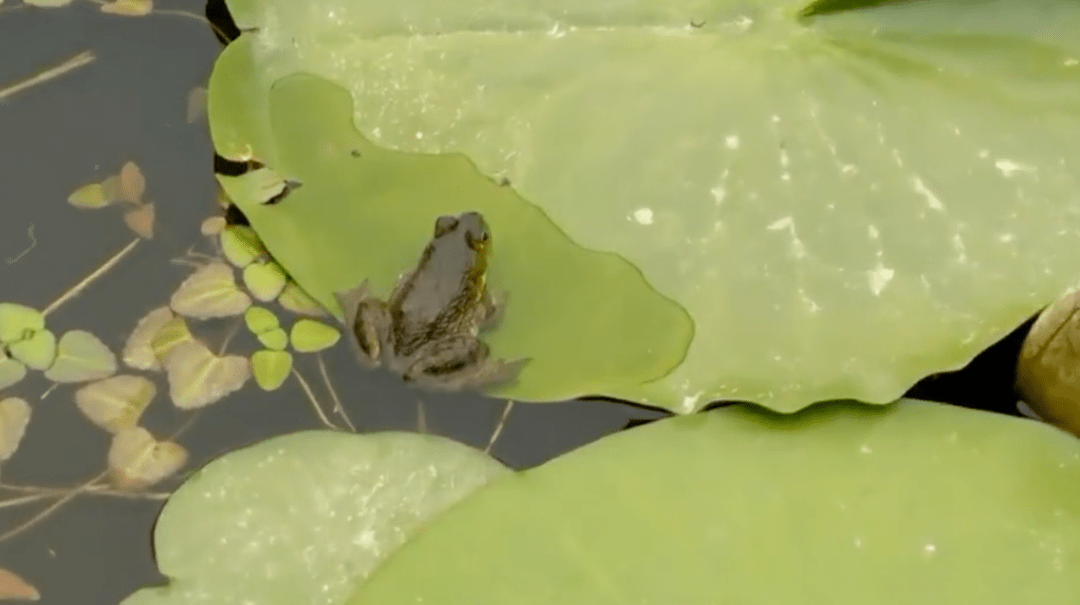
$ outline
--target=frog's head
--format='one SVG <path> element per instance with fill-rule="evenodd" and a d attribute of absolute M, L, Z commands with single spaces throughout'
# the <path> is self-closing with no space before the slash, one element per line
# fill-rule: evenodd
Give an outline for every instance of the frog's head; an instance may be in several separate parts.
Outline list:
<path fill-rule="evenodd" d="M 434 238 L 438 239 L 452 234 L 458 237 L 462 237 L 470 249 L 478 253 L 486 251 L 490 241 L 490 233 L 488 227 L 481 214 L 477 212 L 467 212 L 456 216 L 445 215 L 438 218 L 435 223 Z"/>

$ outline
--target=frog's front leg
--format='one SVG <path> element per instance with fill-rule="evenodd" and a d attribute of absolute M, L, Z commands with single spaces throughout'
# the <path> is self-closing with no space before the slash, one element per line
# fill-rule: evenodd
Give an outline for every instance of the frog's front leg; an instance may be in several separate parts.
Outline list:
<path fill-rule="evenodd" d="M 369 292 L 366 280 L 359 286 L 335 295 L 343 309 L 346 328 L 351 328 L 354 338 L 352 339 L 361 362 L 369 366 L 377 366 L 388 353 L 387 348 L 390 342 L 391 320 L 387 305 Z"/>
<path fill-rule="evenodd" d="M 497 328 L 500 324 L 505 314 L 505 309 L 509 296 L 509 291 L 504 291 L 497 295 L 486 293 L 482 301 L 482 313 L 478 327 L 481 332 L 488 332 Z"/>
<path fill-rule="evenodd" d="M 459 390 L 469 388 L 481 389 L 514 382 L 526 360 L 510 362 L 488 360 L 489 348 L 486 343 L 466 335 L 461 335 L 426 344 L 410 357 L 414 360 L 403 373 L 404 380 L 416 382 L 424 386 L 441 390 Z"/>

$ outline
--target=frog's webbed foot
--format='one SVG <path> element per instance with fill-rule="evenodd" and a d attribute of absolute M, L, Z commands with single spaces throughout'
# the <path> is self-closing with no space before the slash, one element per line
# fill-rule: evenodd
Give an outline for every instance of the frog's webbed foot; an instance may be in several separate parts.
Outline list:
<path fill-rule="evenodd" d="M 489 347 L 485 342 L 466 336 L 460 336 L 431 344 L 415 354 L 416 360 L 408 366 L 403 375 L 404 380 L 437 390 L 452 390 L 483 389 L 515 383 L 518 373 L 529 360 L 523 359 L 512 361 L 488 361 Z"/>
<path fill-rule="evenodd" d="M 367 288 L 367 279 L 357 287 L 335 294 L 344 311 L 344 323 L 354 337 L 350 339 L 354 350 L 362 363 L 369 367 L 377 366 L 387 353 L 385 345 L 389 342 L 391 321 L 386 304 L 372 295 Z"/>

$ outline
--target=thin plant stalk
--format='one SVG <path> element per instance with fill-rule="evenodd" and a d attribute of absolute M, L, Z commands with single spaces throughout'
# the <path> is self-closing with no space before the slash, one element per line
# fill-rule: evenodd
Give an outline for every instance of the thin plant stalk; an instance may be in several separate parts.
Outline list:
<path fill-rule="evenodd" d="M 0 101 L 32 87 L 56 78 L 68 72 L 88 64 L 97 59 L 93 51 L 84 51 L 59 65 L 41 72 L 30 78 L 5 88 L 0 89 Z"/>
<path fill-rule="evenodd" d="M 501 433 L 510 414 L 514 404 L 513 400 L 507 400 L 501 417 L 499 422 L 490 438 L 488 445 L 485 449 L 485 453 L 490 453 L 496 441 Z"/>
<path fill-rule="evenodd" d="M 302 376 L 294 367 L 291 372 L 295 376 L 317 415 L 326 427 L 336 430 L 340 430 L 340 428 L 333 424 L 326 415 L 306 380 Z"/>
<path fill-rule="evenodd" d="M 45 309 L 42 313 L 43 316 L 47 316 L 56 310 L 65 303 L 79 295 L 92 283 L 110 270 L 135 248 L 142 239 L 136 237 L 133 241 L 103 264 L 97 269 L 73 287 L 67 291 Z"/>
<path fill-rule="evenodd" d="M 350 430 L 355 433 L 356 429 L 347 414 L 329 377 L 321 352 L 317 356 L 319 369 L 325 385 L 330 395 L 334 402 L 334 406 L 333 411 L 341 417 Z"/>

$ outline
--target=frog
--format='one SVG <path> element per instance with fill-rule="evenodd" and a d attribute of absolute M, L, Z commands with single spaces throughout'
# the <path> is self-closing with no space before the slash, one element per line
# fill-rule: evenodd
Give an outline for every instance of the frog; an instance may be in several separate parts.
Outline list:
<path fill-rule="evenodd" d="M 489 347 L 478 335 L 495 328 L 500 323 L 508 297 L 504 292 L 498 299 L 488 291 L 486 275 L 491 247 L 491 231 L 480 212 L 470 211 L 454 215 L 443 215 L 436 218 L 432 237 L 426 245 L 415 268 L 400 275 L 388 299 L 384 301 L 372 294 L 366 279 L 357 287 L 337 295 L 361 361 L 369 367 L 386 366 L 405 380 L 438 390 L 483 390 L 516 382 L 518 373 L 531 359 L 491 360 Z"/>

